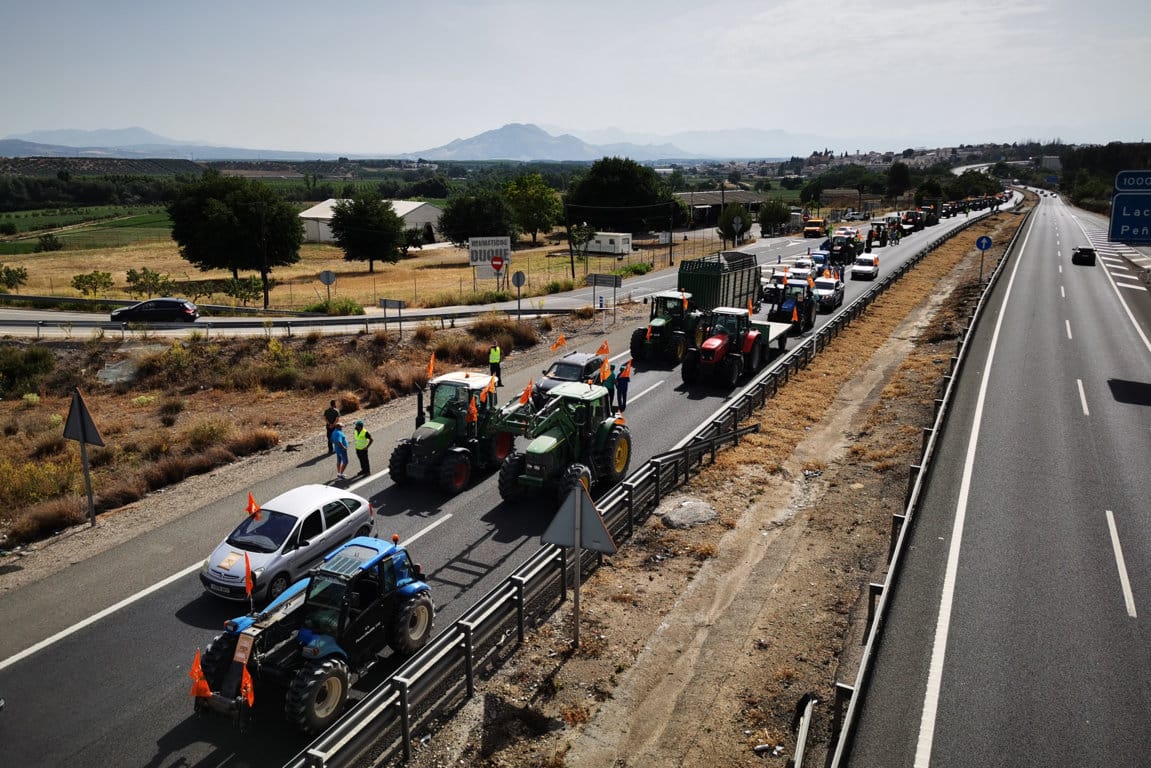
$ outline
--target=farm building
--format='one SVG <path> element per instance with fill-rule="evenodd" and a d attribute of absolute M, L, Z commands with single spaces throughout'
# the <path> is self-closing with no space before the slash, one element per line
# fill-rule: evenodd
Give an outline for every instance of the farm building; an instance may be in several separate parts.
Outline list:
<path fill-rule="evenodd" d="M 405 229 L 417 228 L 426 231 L 430 228 L 434 236 L 440 217 L 441 209 L 433 205 L 419 201 L 391 200 L 394 211 L 403 220 Z M 332 243 L 333 237 L 329 225 L 332 215 L 332 209 L 339 199 L 328 199 L 298 214 L 305 226 L 305 241 L 315 243 Z"/>

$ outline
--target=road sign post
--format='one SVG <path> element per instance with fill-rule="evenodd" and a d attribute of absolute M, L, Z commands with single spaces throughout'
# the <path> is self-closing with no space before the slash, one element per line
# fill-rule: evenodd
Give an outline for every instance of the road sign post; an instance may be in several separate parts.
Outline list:
<path fill-rule="evenodd" d="M 385 310 L 383 314 L 385 332 L 387 329 L 387 309 L 394 308 L 398 310 L 398 338 L 402 341 L 402 310 L 405 306 L 405 300 L 385 299 L 379 299 L 380 307 Z"/>
<path fill-rule="evenodd" d="M 606 554 L 614 554 L 617 549 L 603 519 L 591 499 L 586 488 L 581 483 L 569 493 L 541 538 L 541 543 L 574 548 L 575 558 L 574 565 L 575 569 L 573 603 L 573 645 L 579 647 L 579 624 L 580 606 L 579 601 L 581 577 L 581 555 L 584 548 Z"/>
<path fill-rule="evenodd" d="M 979 283 L 982 284 L 983 273 L 984 269 L 984 255 L 992 246 L 992 239 L 988 236 L 984 235 L 977 239 L 976 246 L 980 251 L 981 256 L 980 263 Z"/>
<path fill-rule="evenodd" d="M 89 463 L 86 448 L 87 444 L 91 444 L 104 447 L 104 443 L 83 400 L 78 388 L 74 388 L 71 406 L 65 423 L 63 435 L 66 439 L 77 440 L 80 445 L 82 465 L 87 494 L 90 523 L 91 527 L 95 526 L 94 498 L 90 475 Z"/>
<path fill-rule="evenodd" d="M 516 271 L 512 276 L 512 284 L 516 287 L 517 295 L 517 323 L 519 323 L 521 318 L 521 289 L 527 279 L 523 271 Z"/>

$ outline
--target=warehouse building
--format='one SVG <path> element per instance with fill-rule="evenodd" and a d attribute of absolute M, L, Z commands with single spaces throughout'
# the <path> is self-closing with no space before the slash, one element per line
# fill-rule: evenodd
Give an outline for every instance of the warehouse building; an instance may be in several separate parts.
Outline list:
<path fill-rule="evenodd" d="M 441 208 L 420 201 L 391 200 L 394 211 L 403 221 L 405 229 L 417 228 L 425 232 L 429 229 L 436 235 L 441 212 Z M 328 199 L 298 214 L 305 226 L 305 241 L 313 243 L 333 243 L 333 238 L 329 223 L 332 217 L 332 209 L 339 199 Z"/>

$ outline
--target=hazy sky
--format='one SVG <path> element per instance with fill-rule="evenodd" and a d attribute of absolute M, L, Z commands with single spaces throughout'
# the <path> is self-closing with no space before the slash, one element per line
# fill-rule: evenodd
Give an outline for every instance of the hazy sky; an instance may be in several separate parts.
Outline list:
<path fill-rule="evenodd" d="M 0 137 L 34 130 L 142 127 L 173 139 L 252 148 L 359 153 L 415 152 L 516 122 L 586 133 L 614 128 L 633 138 L 726 128 L 774 129 L 832 137 L 871 137 L 898 147 L 1028 139 L 1091 142 L 1151 140 L 1151 3 L 1147 0 L 772 0 L 370 0 L 242 0 L 175 3 L 162 0 L 40 0 L 7 3 L 2 20 Z"/>

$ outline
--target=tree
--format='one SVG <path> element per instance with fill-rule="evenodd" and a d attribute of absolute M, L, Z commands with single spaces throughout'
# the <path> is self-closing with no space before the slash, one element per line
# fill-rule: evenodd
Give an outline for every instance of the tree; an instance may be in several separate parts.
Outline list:
<path fill-rule="evenodd" d="M 596 227 L 584 223 L 571 227 L 569 234 L 569 241 L 570 247 L 569 254 L 571 262 L 571 275 L 574 283 L 575 277 L 575 269 L 574 254 L 579 253 L 582 259 L 586 259 L 586 247 L 594 237 L 596 233 Z"/>
<path fill-rule="evenodd" d="M 777 198 L 763 202 L 759 211 L 759 224 L 763 233 L 775 232 L 778 227 L 788 224 L 791 220 L 791 210 L 781 199 Z"/>
<path fill-rule="evenodd" d="M 738 203 L 727 204 L 721 213 L 717 225 L 717 233 L 726 240 L 731 240 L 734 247 L 751 228 L 753 220 L 743 205 Z M 736 219 L 740 220 L 737 228 Z"/>
<path fill-rule="evenodd" d="M 12 267 L 0 263 L 0 287 L 6 292 L 12 291 L 27 283 L 28 275 L 26 268 L 22 266 Z"/>
<path fill-rule="evenodd" d="M 447 240 L 462 248 L 471 237 L 502 236 L 515 237 L 517 230 L 513 213 L 505 198 L 494 191 L 481 191 L 474 194 L 461 195 L 448 199 L 440 218 L 438 229 Z"/>
<path fill-rule="evenodd" d="M 910 168 L 904 163 L 896 161 L 890 166 L 887 176 L 887 197 L 894 199 L 904 194 L 911 185 L 911 179 Z"/>
<path fill-rule="evenodd" d="M 238 279 L 240 270 L 258 271 L 264 288 L 264 308 L 269 304 L 269 275 L 274 267 L 291 265 L 299 261 L 299 248 L 304 238 L 303 225 L 293 207 L 269 186 L 239 177 L 227 177 L 211 168 L 198 179 L 181 185 L 167 210 L 172 223 L 172 238 L 178 243 L 182 257 L 202 270 L 225 269 L 231 271 L 233 279 Z"/>
<path fill-rule="evenodd" d="M 368 261 L 370 273 L 374 273 L 374 264 L 376 260 L 394 263 L 400 260 L 405 243 L 403 220 L 395 213 L 391 201 L 384 200 L 374 191 L 366 190 L 358 193 L 349 200 L 340 200 L 333 207 L 329 225 L 335 242 L 344 252 L 344 258 L 348 261 Z"/>
<path fill-rule="evenodd" d="M 573 179 L 564 201 L 568 221 L 588 222 L 599 230 L 614 231 L 642 231 L 648 228 L 649 221 L 668 222 L 669 204 L 674 196 L 652 168 L 641 165 L 630 159 L 612 157 L 595 161 L 585 175 Z"/>
<path fill-rule="evenodd" d="M 808 204 L 814 204 L 817 208 L 820 206 L 822 194 L 824 190 L 823 183 L 819 178 L 808 183 L 801 189 L 799 198 L 801 203 Z"/>
<path fill-rule="evenodd" d="M 49 252 L 63 250 L 64 246 L 63 242 L 55 235 L 51 233 L 39 235 L 34 251 L 38 253 L 41 252 Z"/>
<path fill-rule="evenodd" d="M 71 281 L 72 288 L 80 291 L 83 296 L 95 296 L 99 293 L 110 291 L 114 284 L 111 272 L 94 271 L 86 274 L 74 275 Z"/>
<path fill-rule="evenodd" d="M 227 281 L 224 287 L 224 294 L 239 301 L 244 307 L 250 302 L 260 297 L 262 290 L 262 285 L 260 280 L 254 276 L 249 276 L 243 279 L 232 278 Z"/>
<path fill-rule="evenodd" d="M 531 234 L 533 246 L 537 244 L 537 236 L 541 230 L 547 232 L 562 218 L 562 204 L 556 192 L 548 186 L 539 173 L 521 174 L 506 184 L 503 191 L 506 200 L 513 213 L 517 226 L 520 230 Z"/>
<path fill-rule="evenodd" d="M 136 295 L 143 295 L 149 298 L 157 294 L 169 294 L 175 291 L 175 282 L 167 275 L 163 275 L 144 266 L 140 271 L 129 269 L 126 275 L 129 293 Z"/>

